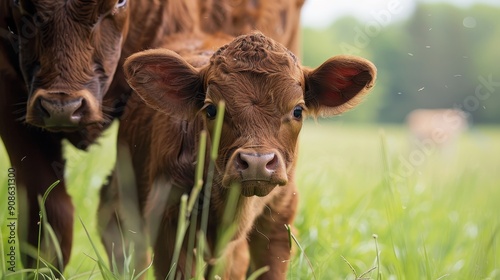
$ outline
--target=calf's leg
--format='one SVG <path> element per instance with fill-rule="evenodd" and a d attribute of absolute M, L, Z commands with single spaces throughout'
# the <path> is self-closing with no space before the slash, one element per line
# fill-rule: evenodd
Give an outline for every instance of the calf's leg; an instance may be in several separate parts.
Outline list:
<path fill-rule="evenodd" d="M 98 228 L 102 241 L 107 253 L 110 264 L 115 263 L 119 273 L 123 273 L 125 256 L 123 240 L 123 233 L 121 227 L 123 223 L 119 209 L 119 198 L 116 179 L 115 176 L 115 172 L 113 169 L 113 173 L 110 175 L 106 184 L 102 186 L 100 193 L 100 200 L 98 210 Z"/>
<path fill-rule="evenodd" d="M 126 269 L 135 269 L 136 274 L 146 268 L 149 262 L 149 258 L 147 252 L 148 237 L 146 228 L 142 211 L 139 206 L 136 184 L 137 185 L 130 157 L 127 148 L 119 145 L 115 167 L 106 184 L 102 188 L 100 194 L 100 202 L 98 210 L 99 229 L 102 241 L 106 249 L 110 263 L 111 265 L 113 261 L 121 274 L 125 274 L 125 257 L 131 253 L 131 245 L 134 250 L 133 254 L 134 258 L 133 266 Z"/>
<path fill-rule="evenodd" d="M 17 190 L 19 205 L 18 219 L 20 223 L 18 228 L 20 241 L 21 256 L 26 267 L 33 268 L 37 266 L 37 247 L 40 246 L 40 257 L 54 266 L 57 270 L 56 275 L 63 270 L 64 266 L 68 263 L 71 251 L 73 228 L 73 215 L 74 209 L 70 197 L 66 191 L 65 184 L 63 179 L 65 162 L 62 157 L 60 138 L 55 135 L 45 133 L 36 128 L 27 127 L 15 122 L 10 123 L 6 118 L 8 130 L 2 127 L 0 132 L 11 161 L 11 166 L 15 169 Z M 55 233 L 57 246 L 42 228 L 41 241 L 38 245 L 39 232 L 40 210 L 38 197 L 42 197 L 49 187 L 58 180 L 62 181 L 48 194 L 45 204 L 46 216 L 42 217 L 49 223 Z M 56 252 L 59 247 L 61 252 Z"/>

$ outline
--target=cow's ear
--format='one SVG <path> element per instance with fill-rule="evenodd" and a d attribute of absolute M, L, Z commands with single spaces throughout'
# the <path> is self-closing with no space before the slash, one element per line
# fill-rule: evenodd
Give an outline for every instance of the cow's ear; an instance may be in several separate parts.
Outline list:
<path fill-rule="evenodd" d="M 376 78 L 376 68 L 370 61 L 354 56 L 337 56 L 331 58 L 315 69 L 310 70 L 304 69 L 306 88 L 305 96 L 306 104 L 309 111 L 316 115 L 328 116 L 342 113 L 357 105 L 373 86 Z"/>
<path fill-rule="evenodd" d="M 182 113 L 187 114 L 195 112 L 199 109 L 199 104 L 203 104 L 203 99 L 200 100 L 200 92 L 202 92 L 202 85 L 200 73 L 175 52 L 165 49 L 153 49 L 133 54 L 124 62 L 124 70 L 126 78 L 129 84 L 146 103 L 152 108 L 166 113 L 177 112 L 182 107 Z"/>

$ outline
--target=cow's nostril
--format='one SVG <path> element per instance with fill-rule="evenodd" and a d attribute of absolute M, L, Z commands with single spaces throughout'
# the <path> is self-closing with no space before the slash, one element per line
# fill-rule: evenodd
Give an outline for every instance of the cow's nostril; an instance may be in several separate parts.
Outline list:
<path fill-rule="evenodd" d="M 81 119 L 81 118 L 84 113 L 84 111 L 86 107 L 86 100 L 82 98 L 80 98 L 79 101 L 80 106 L 76 106 L 76 109 L 71 116 L 72 119 Z"/>
<path fill-rule="evenodd" d="M 247 161 L 244 161 L 246 160 L 242 158 L 242 154 L 240 153 L 239 152 L 235 159 L 235 161 L 236 169 L 241 171 L 242 170 L 248 169 L 249 165 Z"/>
<path fill-rule="evenodd" d="M 277 158 L 276 154 L 271 154 L 272 158 L 266 165 L 266 169 L 273 171 L 277 169 L 278 167 L 278 156 Z"/>
<path fill-rule="evenodd" d="M 42 117 L 45 118 L 49 118 L 51 115 L 47 108 L 44 105 L 44 100 L 41 98 L 36 101 L 36 106 L 42 114 Z"/>

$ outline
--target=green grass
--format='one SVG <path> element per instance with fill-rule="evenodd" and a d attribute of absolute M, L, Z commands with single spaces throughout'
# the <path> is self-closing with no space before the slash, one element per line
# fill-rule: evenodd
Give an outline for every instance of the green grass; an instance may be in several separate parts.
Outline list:
<path fill-rule="evenodd" d="M 382 128 L 376 125 L 363 126 L 336 122 L 307 122 L 301 136 L 300 155 L 296 176 L 300 192 L 300 207 L 295 224 L 295 235 L 305 255 L 293 241 L 296 253 L 291 263 L 288 279 L 313 279 L 312 268 L 316 279 L 355 279 L 356 275 L 361 278 L 386 279 L 500 279 L 500 219 L 498 203 L 500 198 L 500 127 L 477 127 L 460 138 L 456 147 L 424 156 L 411 170 L 405 162 L 422 150 L 409 144 L 409 138 L 404 128 L 396 126 Z M 74 246 L 70 263 L 64 274 L 68 279 L 101 279 L 96 262 L 97 256 L 83 227 L 82 222 L 100 255 L 105 256 L 96 228 L 96 214 L 99 188 L 112 165 L 115 151 L 112 138 L 108 137 L 92 148 L 90 153 L 75 151 L 71 146 L 65 149 L 69 162 L 67 173 L 67 188 L 73 197 L 76 211 Z M 2 183 L 0 190 L 0 223 L 5 236 L 6 183 Z M 0 182 L 6 182 L 8 164 L 5 151 L 0 147 Z M 150 272 L 147 279 L 152 279 Z"/>
<path fill-rule="evenodd" d="M 342 279 L 353 273 L 341 258 L 346 258 L 360 274 L 376 265 L 376 249 L 372 235 L 376 233 L 380 253 L 380 271 L 383 279 L 437 279 L 446 275 L 450 279 L 500 279 L 500 267 L 498 234 L 500 219 L 496 205 L 500 197 L 500 145 L 500 130 L 496 128 L 479 128 L 465 135 L 454 149 L 437 152 L 428 156 L 406 178 L 398 179 L 390 174 L 399 174 L 403 157 L 407 159 L 416 148 L 408 145 L 409 140 L 405 130 L 397 127 L 385 128 L 382 133 L 380 128 L 372 126 L 358 127 L 347 124 L 339 125 L 320 124 L 307 126 L 302 135 L 302 150 L 297 176 L 301 192 L 301 207 L 296 221 L 300 240 L 313 264 L 318 279 Z M 384 135 L 386 152 L 384 156 L 380 135 Z M 376 269 L 368 275 L 376 280 Z"/>

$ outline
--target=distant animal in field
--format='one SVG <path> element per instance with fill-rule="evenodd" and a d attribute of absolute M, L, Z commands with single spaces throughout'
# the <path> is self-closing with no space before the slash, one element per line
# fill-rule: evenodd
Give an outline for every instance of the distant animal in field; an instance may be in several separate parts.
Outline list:
<path fill-rule="evenodd" d="M 118 134 L 118 159 L 112 181 L 103 191 L 101 205 L 116 205 L 122 232 L 136 234 L 135 242 L 146 240 L 145 236 L 150 235 L 154 254 L 153 266 L 157 279 L 164 279 L 168 273 L 177 273 L 183 279 L 194 277 L 195 267 L 186 272 L 186 263 L 195 257 L 184 242 L 177 265 L 170 271 L 177 229 L 180 197 L 191 192 L 193 187 L 199 135 L 207 130 L 209 151 L 213 136 L 214 121 L 219 113 L 217 105 L 222 101 L 226 104 L 219 150 L 213 177 L 212 194 L 210 200 L 208 227 L 206 235 L 210 252 L 214 252 L 218 231 L 223 223 L 222 219 L 230 189 L 237 188 L 240 193 L 237 204 L 233 211 L 236 230 L 229 243 L 219 255 L 204 256 L 211 268 L 214 263 L 223 262 L 225 267 L 218 275 L 225 279 L 245 279 L 246 273 L 266 266 L 270 269 L 258 279 L 285 279 L 289 261 L 291 256 L 288 232 L 284 225 L 292 224 L 297 210 L 298 194 L 295 179 L 299 135 L 305 116 L 331 116 L 342 113 L 357 105 L 373 86 L 376 78 L 376 68 L 371 62 L 355 56 L 337 56 L 329 59 L 316 69 L 303 68 L 296 57 L 282 45 L 260 33 L 253 33 L 232 39 L 223 46 L 224 38 L 209 36 L 201 37 L 199 44 L 192 44 L 196 37 L 186 37 L 187 46 L 179 48 L 180 37 L 175 39 L 174 50 L 162 49 L 147 50 L 130 56 L 124 64 L 125 73 L 128 81 L 137 94 L 147 105 L 129 101 L 121 123 Z M 138 205 L 141 222 L 132 226 L 127 214 L 132 205 Z M 131 196 L 119 196 L 124 190 L 137 193 L 137 201 L 131 204 Z M 119 236 L 108 242 L 120 245 Z M 137 248 L 145 249 L 143 243 L 135 247 L 138 255 Z M 149 233 L 143 231 L 145 225 L 150 229 Z M 221 46 L 215 53 L 213 45 Z M 200 46 L 197 50 L 188 46 Z"/>
<path fill-rule="evenodd" d="M 431 145 L 437 148 L 443 148 L 456 142 L 457 138 L 468 128 L 468 122 L 466 113 L 457 109 L 417 109 L 408 114 L 407 119 L 408 128 L 413 139 L 421 144 Z"/>

